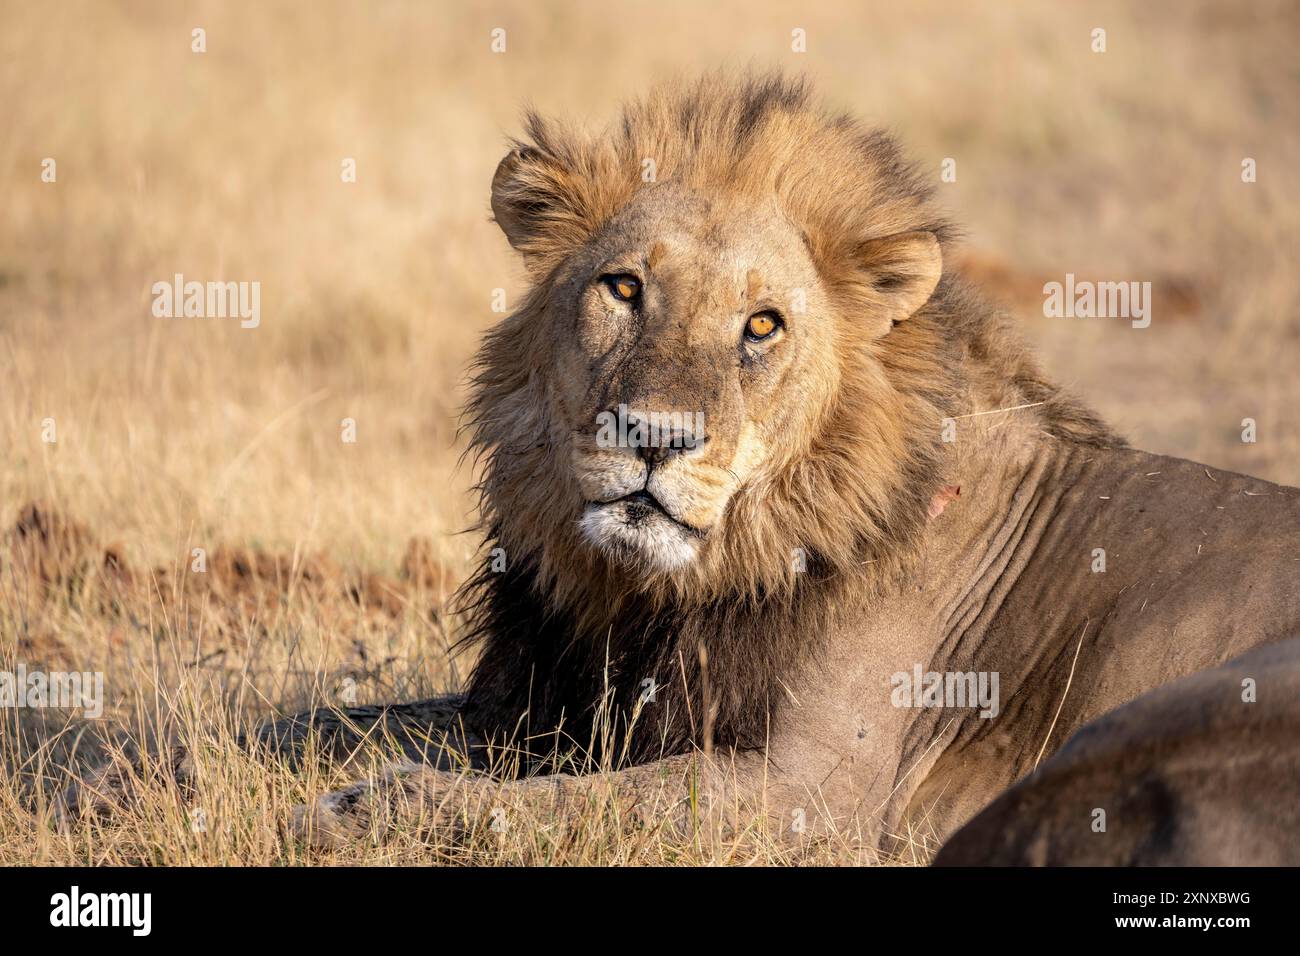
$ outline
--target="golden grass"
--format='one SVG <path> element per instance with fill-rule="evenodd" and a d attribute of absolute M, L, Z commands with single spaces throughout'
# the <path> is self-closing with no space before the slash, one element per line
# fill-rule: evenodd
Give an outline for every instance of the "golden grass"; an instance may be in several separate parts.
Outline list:
<path fill-rule="evenodd" d="M 683 844 L 612 828 L 597 813 L 561 840 L 544 824 L 453 843 L 406 835 L 323 858 L 306 856 L 277 830 L 292 804 L 366 769 L 292 772 L 246 759 L 231 744 L 233 732 L 257 717 L 336 697 L 341 674 L 359 675 L 359 702 L 408 699 L 456 686 L 469 662 L 446 656 L 456 629 L 432 588 L 407 589 L 387 611 L 302 586 L 304 571 L 319 556 L 341 575 L 395 581 L 410 536 L 425 536 L 449 582 L 465 575 L 473 549 L 471 475 L 459 467 L 455 421 L 467 358 L 493 319 L 493 289 L 518 297 L 522 273 L 487 215 L 487 185 L 523 103 L 597 122 L 656 77 L 720 65 L 774 65 L 811 73 L 831 102 L 896 129 L 927 169 L 956 157 L 959 181 L 942 187 L 977 256 L 1011 272 L 1004 287 L 1049 366 L 1142 446 L 1294 484 L 1300 474 L 1297 379 L 1300 128 L 1292 3 L 1055 4 L 631 3 L 28 3 L 0 2 L 0 79 L 7 129 L 0 152 L 0 527 L 10 527 L 30 499 L 83 521 L 141 580 L 107 608 L 74 583 L 47 595 L 11 561 L 0 567 L 0 663 L 105 671 L 109 711 L 81 740 L 78 761 L 94 758 L 93 737 L 204 741 L 200 790 L 210 829 L 196 834 L 172 791 L 155 787 L 117 825 L 57 833 L 47 813 L 52 778 L 84 726 L 55 712 L 0 711 L 0 863 L 702 863 L 861 862 L 874 856 L 851 841 L 790 851 L 760 832 Z M 1195 305 L 1161 310 L 1144 332 L 1119 321 L 1044 319 L 1032 289 L 1066 273 L 1167 283 Z M 149 287 L 174 275 L 262 283 L 262 324 L 152 318 Z M 233 609 L 226 595 L 181 586 L 193 548 L 244 548 L 286 556 L 288 570 L 271 593 Z M 489 30 L 507 28 L 508 53 L 489 53 Z M 1105 26 L 1109 52 L 1090 53 L 1088 32 Z M 1241 418 L 1259 421 L 1258 443 L 1239 441 Z M 790 53 L 792 28 L 808 30 L 808 54 Z M 1259 182 L 1240 182 L 1242 157 L 1258 160 Z M 208 53 L 189 52 L 193 27 L 207 30 Z M 342 158 L 357 159 L 358 183 L 340 182 Z M 43 158 L 57 160 L 58 183 L 40 182 Z M 356 419 L 357 443 L 340 441 L 341 419 Z M 44 419 L 54 418 L 58 443 L 42 442 Z"/>

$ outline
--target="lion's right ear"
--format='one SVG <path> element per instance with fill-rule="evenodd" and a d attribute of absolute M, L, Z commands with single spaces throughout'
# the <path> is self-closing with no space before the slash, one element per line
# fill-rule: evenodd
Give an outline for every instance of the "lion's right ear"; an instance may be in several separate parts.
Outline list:
<path fill-rule="evenodd" d="M 526 168 L 533 163 L 536 151 L 529 147 L 521 145 L 512 149 L 500 162 L 493 177 L 491 191 L 491 204 L 494 220 L 500 227 L 513 247 L 522 250 L 536 227 L 538 205 L 529 198 L 529 180 L 534 178 Z"/>
<path fill-rule="evenodd" d="M 574 173 L 564 161 L 548 151 L 527 144 L 517 144 L 499 163 L 492 182 L 491 205 L 493 216 L 512 246 L 522 254 L 529 268 L 544 269 L 556 258 L 585 241 L 591 233 L 592 225 L 588 220 L 583 179 Z"/>

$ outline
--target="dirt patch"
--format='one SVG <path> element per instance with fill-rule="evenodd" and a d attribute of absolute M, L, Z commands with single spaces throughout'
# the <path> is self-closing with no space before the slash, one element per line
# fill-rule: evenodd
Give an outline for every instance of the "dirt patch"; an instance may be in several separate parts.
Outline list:
<path fill-rule="evenodd" d="M 410 539 L 397 577 L 343 567 L 323 553 L 276 553 L 237 546 L 221 545 L 208 554 L 183 554 L 172 566 L 131 567 L 121 544 L 103 545 L 87 525 L 42 503 L 34 501 L 20 508 L 15 521 L 0 536 L 0 580 L 29 623 L 19 641 L 19 650 L 48 660 L 66 654 L 56 632 L 41 629 L 42 611 L 50 605 L 70 605 L 101 616 L 129 618 L 151 603 L 169 615 L 198 616 L 219 635 L 244 628 L 251 622 L 264 621 L 291 607 L 315 607 L 342 616 L 341 627 L 355 622 L 358 617 L 398 619 L 409 612 L 440 613 L 455 590 L 456 578 L 434 554 L 433 542 L 424 537 Z"/>

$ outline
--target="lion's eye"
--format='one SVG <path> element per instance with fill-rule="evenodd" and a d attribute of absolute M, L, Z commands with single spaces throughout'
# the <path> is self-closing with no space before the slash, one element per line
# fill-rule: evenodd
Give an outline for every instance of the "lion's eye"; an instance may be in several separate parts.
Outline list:
<path fill-rule="evenodd" d="M 640 280 L 633 276 L 624 274 L 607 276 L 604 280 L 612 295 L 617 299 L 624 301 L 633 301 L 640 295 L 641 289 Z"/>
<path fill-rule="evenodd" d="M 749 319 L 745 328 L 745 337 L 751 341 L 761 341 L 769 338 L 775 334 L 782 324 L 780 317 L 774 312 L 765 311 L 754 314 Z"/>

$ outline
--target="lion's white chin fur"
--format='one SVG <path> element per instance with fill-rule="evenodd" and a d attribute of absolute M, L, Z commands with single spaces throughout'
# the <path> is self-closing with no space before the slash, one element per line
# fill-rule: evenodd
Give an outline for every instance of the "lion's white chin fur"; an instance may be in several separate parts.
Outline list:
<path fill-rule="evenodd" d="M 664 515 L 642 510 L 632 512 L 626 502 L 618 501 L 606 504 L 588 504 L 580 521 L 580 528 L 585 539 L 605 554 L 620 564 L 645 567 L 652 570 L 669 572 L 683 568 L 693 562 L 698 555 L 699 543 L 688 531 Z"/>

